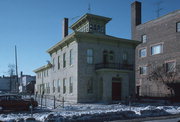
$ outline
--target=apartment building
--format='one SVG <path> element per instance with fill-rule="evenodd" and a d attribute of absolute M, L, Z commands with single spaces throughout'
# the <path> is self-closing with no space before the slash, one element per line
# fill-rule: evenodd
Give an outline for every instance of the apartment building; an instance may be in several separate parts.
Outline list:
<path fill-rule="evenodd" d="M 175 11 L 163 16 L 145 23 L 141 23 L 141 3 L 137 1 L 135 1 L 135 2 L 131 4 L 131 22 L 132 38 L 133 40 L 137 40 L 141 42 L 142 43 L 138 45 L 136 49 L 136 91 L 138 95 L 143 96 L 164 97 L 168 96 L 170 94 L 170 90 L 162 83 L 155 81 L 150 81 L 147 79 L 148 75 L 149 74 L 151 69 L 156 66 L 163 66 L 163 65 L 167 67 L 167 69 L 171 67 L 175 67 L 180 64 L 180 10 Z"/>
<path fill-rule="evenodd" d="M 51 61 L 47 64 L 33 71 L 37 74 L 36 79 L 36 93 L 41 94 L 56 96 L 57 99 L 62 99 L 63 97 L 65 101 L 76 102 L 110 102 L 116 100 L 122 100 L 126 98 L 135 93 L 135 74 L 134 70 L 135 54 L 135 47 L 140 43 L 137 41 L 119 38 L 108 35 L 106 35 L 106 25 L 111 19 L 111 18 L 90 14 L 86 14 L 83 16 L 73 24 L 69 27 L 73 30 L 73 34 L 68 35 L 68 20 L 66 17 L 63 22 L 63 39 L 46 51 L 50 54 Z"/>

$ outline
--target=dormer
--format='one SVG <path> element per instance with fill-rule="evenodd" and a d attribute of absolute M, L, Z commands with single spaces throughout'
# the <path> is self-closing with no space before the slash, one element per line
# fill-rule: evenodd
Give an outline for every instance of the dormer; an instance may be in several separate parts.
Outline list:
<path fill-rule="evenodd" d="M 76 32 L 76 31 L 79 32 L 87 32 L 99 34 L 105 34 L 106 32 L 106 24 L 112 19 L 110 18 L 101 16 L 90 14 L 86 14 L 83 16 L 70 27 L 72 30 Z"/>

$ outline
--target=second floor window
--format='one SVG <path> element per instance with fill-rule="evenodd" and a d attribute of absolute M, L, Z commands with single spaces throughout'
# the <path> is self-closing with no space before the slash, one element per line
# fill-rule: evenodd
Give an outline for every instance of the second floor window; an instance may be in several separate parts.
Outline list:
<path fill-rule="evenodd" d="M 159 45 L 155 45 L 151 47 L 151 55 L 154 55 L 159 54 L 163 52 L 163 45 L 161 44 L 157 44 Z"/>
<path fill-rule="evenodd" d="M 55 68 L 55 58 L 53 58 L 53 72 Z"/>
<path fill-rule="evenodd" d="M 128 62 L 128 56 L 127 52 L 123 52 L 123 58 L 122 56 L 123 60 L 123 64 L 127 64 Z"/>
<path fill-rule="evenodd" d="M 144 44 L 147 40 L 147 35 L 142 35 L 141 38 L 141 40 Z"/>
<path fill-rule="evenodd" d="M 63 68 L 67 67 L 66 66 L 66 53 L 64 53 L 63 56 Z"/>
<path fill-rule="evenodd" d="M 146 48 L 142 48 L 144 49 L 140 49 L 139 52 L 139 57 L 146 57 L 147 51 L 146 53 Z"/>
<path fill-rule="evenodd" d="M 115 52 L 111 51 L 109 53 L 109 60 L 112 64 L 114 61 L 114 53 Z"/>
<path fill-rule="evenodd" d="M 71 66 L 73 63 L 73 50 L 71 48 L 70 53 L 69 57 L 70 55 L 69 59 L 70 57 L 69 62 Z"/>
<path fill-rule="evenodd" d="M 60 69 L 60 56 L 58 56 L 58 69 Z"/>
<path fill-rule="evenodd" d="M 140 74 L 142 75 L 146 75 L 147 73 L 147 66 L 143 66 L 141 67 L 140 68 Z"/>
<path fill-rule="evenodd" d="M 87 63 L 89 64 L 93 64 L 93 50 L 92 49 L 88 49 L 87 52 Z"/>
<path fill-rule="evenodd" d="M 179 32 L 180 32 L 180 23 L 179 21 L 176 25 L 176 31 Z"/>

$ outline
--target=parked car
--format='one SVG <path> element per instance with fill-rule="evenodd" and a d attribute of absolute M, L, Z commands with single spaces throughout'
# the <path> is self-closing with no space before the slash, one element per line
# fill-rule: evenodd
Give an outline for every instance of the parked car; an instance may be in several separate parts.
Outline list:
<path fill-rule="evenodd" d="M 33 108 L 38 106 L 37 100 L 36 102 L 33 98 L 31 99 L 22 99 L 22 97 L 18 95 L 14 94 L 1 94 L 0 97 L 0 110 L 29 110 L 32 105 Z"/>

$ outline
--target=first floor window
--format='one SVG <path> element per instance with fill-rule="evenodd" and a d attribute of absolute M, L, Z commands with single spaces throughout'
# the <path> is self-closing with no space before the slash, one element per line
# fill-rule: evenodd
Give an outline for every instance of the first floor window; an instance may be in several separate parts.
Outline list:
<path fill-rule="evenodd" d="M 63 81 L 63 92 L 65 95 L 66 91 L 66 78 L 64 78 Z"/>
<path fill-rule="evenodd" d="M 73 93 L 73 84 L 72 77 L 70 77 L 69 80 L 69 93 Z"/>
<path fill-rule="evenodd" d="M 142 75 L 146 75 L 147 73 L 147 66 L 142 66 L 144 67 L 140 67 L 140 74 Z"/>
<path fill-rule="evenodd" d="M 88 64 L 92 64 L 93 62 L 93 50 L 92 49 L 88 49 L 87 52 L 87 62 Z"/>
<path fill-rule="evenodd" d="M 53 80 L 53 94 L 55 91 L 55 80 Z"/>
<path fill-rule="evenodd" d="M 170 61 L 172 62 L 167 62 L 166 65 L 166 72 L 174 72 L 175 70 L 175 61 Z"/>
<path fill-rule="evenodd" d="M 155 45 L 151 47 L 151 55 L 159 54 L 163 52 L 163 45 L 161 44 L 157 44 L 159 45 Z"/>
<path fill-rule="evenodd" d="M 60 80 L 58 80 L 57 83 L 57 91 L 60 92 Z"/>

